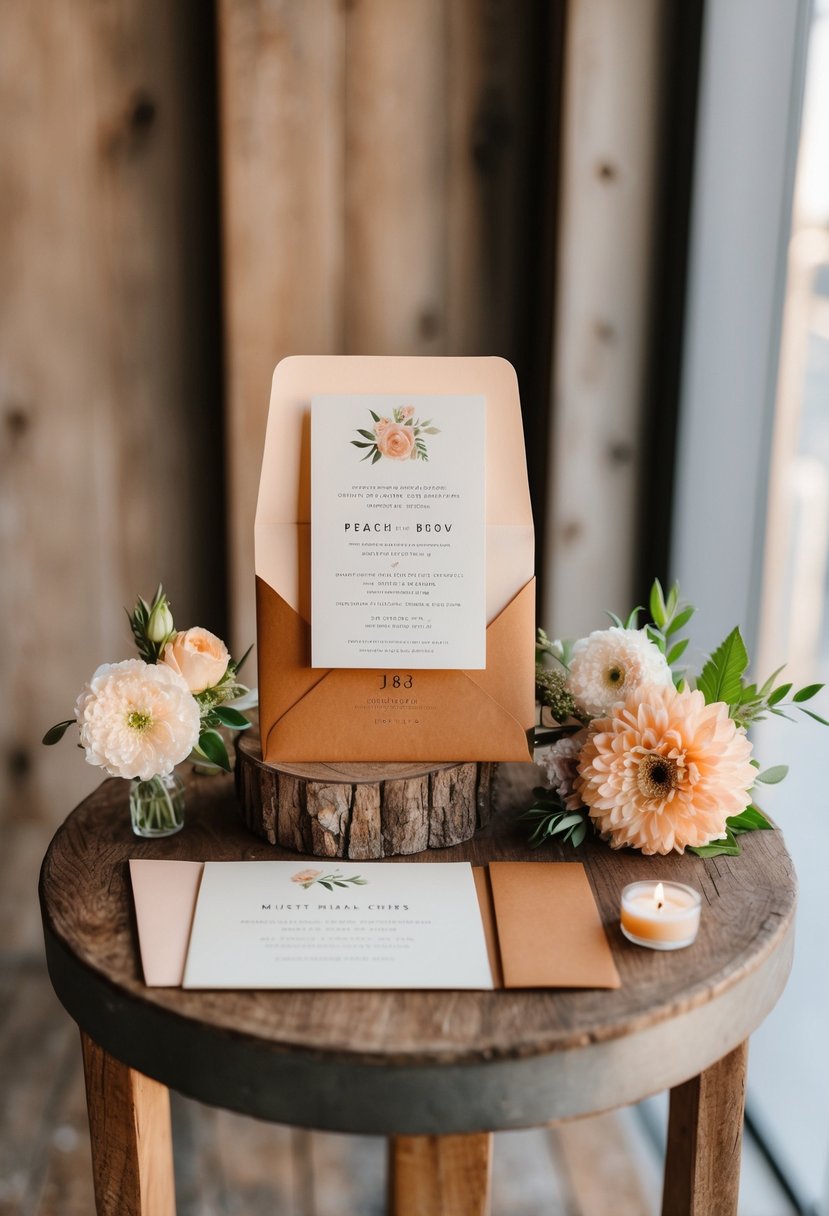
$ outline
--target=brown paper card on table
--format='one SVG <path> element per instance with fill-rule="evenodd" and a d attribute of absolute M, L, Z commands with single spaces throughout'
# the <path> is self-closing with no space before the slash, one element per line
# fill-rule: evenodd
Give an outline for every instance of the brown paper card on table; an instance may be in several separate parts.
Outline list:
<path fill-rule="evenodd" d="M 584 866 L 580 863 L 492 862 L 488 869 L 505 988 L 615 988 L 620 986 L 620 980 Z"/>
<path fill-rule="evenodd" d="M 528 736 L 534 722 L 534 639 L 535 635 L 534 538 L 517 382 L 513 368 L 503 359 L 459 357 L 295 356 L 281 361 L 274 374 L 255 526 L 255 549 L 260 719 L 263 758 L 267 761 L 416 761 L 531 760 Z M 377 671 L 310 667 L 310 405 L 314 394 L 352 394 L 402 393 L 481 394 L 486 398 L 486 516 L 487 594 L 486 669 L 479 671 L 416 671 L 418 725 L 414 730 L 394 721 L 413 710 L 383 706 L 389 724 L 381 732 L 371 724 L 376 712 L 370 701 L 378 695 Z"/>

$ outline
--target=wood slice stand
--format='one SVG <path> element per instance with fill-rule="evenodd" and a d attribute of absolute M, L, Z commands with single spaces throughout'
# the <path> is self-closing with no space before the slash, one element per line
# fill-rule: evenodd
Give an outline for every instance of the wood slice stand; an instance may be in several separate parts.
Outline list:
<path fill-rule="evenodd" d="M 345 857 L 362 860 L 452 846 L 470 838 L 490 819 L 496 763 L 287 763 L 272 766 L 263 762 L 259 737 L 251 731 L 237 738 L 235 779 L 240 812 L 247 827 L 270 842 L 295 851 L 325 857 Z"/>

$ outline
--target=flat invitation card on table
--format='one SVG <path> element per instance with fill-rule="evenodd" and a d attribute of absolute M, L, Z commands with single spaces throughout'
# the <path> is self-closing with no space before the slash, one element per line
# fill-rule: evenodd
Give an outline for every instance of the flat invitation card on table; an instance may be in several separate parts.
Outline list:
<path fill-rule="evenodd" d="M 313 668 L 364 668 L 478 670 L 486 668 L 485 398 L 481 395 L 323 394 L 312 398 L 311 423 L 312 512 L 311 661 Z"/>
<path fill-rule="evenodd" d="M 493 982 L 472 871 L 469 863 L 443 863 L 273 862 L 205 862 L 183 980 L 184 988 L 269 989 L 493 989 Z"/>

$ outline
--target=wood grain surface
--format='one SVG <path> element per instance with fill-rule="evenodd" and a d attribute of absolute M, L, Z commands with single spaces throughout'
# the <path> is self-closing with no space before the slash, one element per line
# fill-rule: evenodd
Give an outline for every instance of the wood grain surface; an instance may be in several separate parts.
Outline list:
<path fill-rule="evenodd" d="M 124 1060 L 197 1097 L 256 1113 L 272 1111 L 281 1098 L 267 1079 L 268 1068 L 295 1088 L 290 1098 L 317 1127 L 381 1131 L 394 1086 L 418 1085 L 423 1108 L 399 1109 L 399 1134 L 531 1125 L 554 1117 L 610 1107 L 687 1079 L 738 1044 L 766 1014 L 781 991 L 789 968 L 795 895 L 790 862 L 779 832 L 747 836 L 742 857 L 701 860 L 690 856 L 650 859 L 593 842 L 581 850 L 622 980 L 618 991 L 403 992 L 200 992 L 145 988 L 141 976 L 126 872 L 129 856 L 241 860 L 285 857 L 285 852 L 250 835 L 238 820 L 229 780 L 192 777 L 186 830 L 164 841 L 142 842 L 131 835 L 123 783 L 108 781 L 73 813 L 56 836 L 43 864 L 41 896 L 50 972 L 59 996 L 76 1019 Z M 619 894 L 624 884 L 655 874 L 695 885 L 703 895 L 702 925 L 696 945 L 684 951 L 658 954 L 625 941 L 618 927 Z M 421 860 L 572 860 L 574 854 L 561 847 L 533 853 L 513 815 L 535 777 L 532 766 L 503 766 L 499 779 L 500 812 L 473 840 L 450 849 L 418 855 Z M 345 1104 L 334 1101 L 320 1065 L 337 1084 L 358 1086 Z M 434 1113 L 427 1093 L 445 1077 L 442 1109 Z M 525 1102 L 508 1103 L 505 1089 L 521 1080 Z M 320 1073 L 320 1090 L 302 1091 L 315 1069 Z M 242 1093 L 245 1069 L 256 1075 Z"/>
<path fill-rule="evenodd" d="M 443 848 L 466 841 L 489 820 L 494 764 L 482 762 L 457 764 L 371 763 L 317 763 L 269 765 L 262 760 L 259 736 L 252 730 L 237 738 L 235 780 L 238 806 L 246 826 L 272 844 L 325 857 L 346 857 L 362 860 Z"/>
<path fill-rule="evenodd" d="M 700 1075 L 671 1090 L 662 1211 L 664 1216 L 687 1212 L 691 1216 L 729 1216 L 737 1210 L 747 1067 L 748 1045 L 744 1042 Z"/>
<path fill-rule="evenodd" d="M 175 1216 L 175 1193 L 169 1091 L 165 1086 L 127 1067 L 106 1053 L 86 1035 L 81 1033 L 97 1216 Z"/>
<path fill-rule="evenodd" d="M 476 1135 L 412 1137 L 399 1137 L 390 1142 L 389 1197 L 389 1216 L 433 1216 L 437 1213 L 450 1213 L 454 1216 L 487 1216 L 490 1210 L 493 1138 L 491 1132 Z"/>

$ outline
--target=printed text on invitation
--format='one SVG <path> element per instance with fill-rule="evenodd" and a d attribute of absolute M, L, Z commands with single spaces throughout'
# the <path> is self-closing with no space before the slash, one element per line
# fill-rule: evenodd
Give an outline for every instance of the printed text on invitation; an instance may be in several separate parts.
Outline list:
<path fill-rule="evenodd" d="M 312 494 L 312 666 L 331 668 L 481 669 L 485 667 L 485 398 L 481 395 L 321 395 L 313 398 L 311 436 Z"/>

